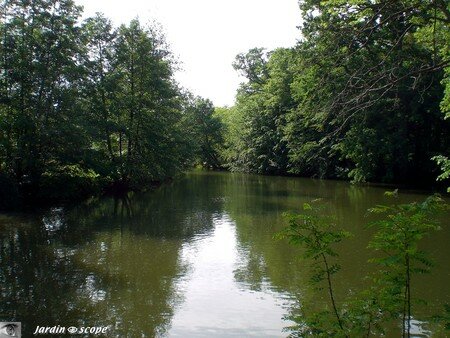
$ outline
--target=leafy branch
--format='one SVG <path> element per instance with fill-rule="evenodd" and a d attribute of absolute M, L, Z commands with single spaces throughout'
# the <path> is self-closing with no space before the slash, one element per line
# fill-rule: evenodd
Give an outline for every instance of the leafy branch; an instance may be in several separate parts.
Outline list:
<path fill-rule="evenodd" d="M 301 213 L 290 213 L 285 215 L 289 224 L 275 237 L 288 239 L 291 244 L 300 245 L 304 250 L 302 257 L 310 261 L 314 272 L 311 279 L 312 284 L 324 283 L 327 288 L 329 301 L 333 310 L 331 314 L 334 319 L 335 326 L 330 323 L 328 311 L 305 312 L 302 304 L 301 315 L 289 317 L 300 324 L 292 328 L 294 335 L 328 337 L 332 336 L 343 337 L 357 336 L 366 337 L 373 335 L 385 334 L 383 326 L 388 321 L 402 319 L 402 337 L 411 337 L 412 316 L 414 299 L 411 287 L 414 275 L 430 272 L 433 263 L 426 252 L 420 249 L 420 241 L 430 233 L 440 229 L 436 216 L 437 212 L 450 208 L 440 196 L 436 195 L 427 198 L 423 203 L 396 204 L 391 206 L 379 205 L 370 209 L 369 213 L 382 215 L 382 218 L 368 225 L 376 230 L 368 247 L 382 254 L 370 260 L 381 268 L 371 279 L 372 285 L 355 296 L 347 299 L 339 305 L 336 300 L 333 275 L 342 268 L 339 264 L 332 262 L 338 255 L 334 247 L 344 239 L 352 236 L 349 232 L 336 229 L 335 218 L 329 215 L 324 204 L 319 204 L 319 200 L 304 204 Z M 398 190 L 385 194 L 394 198 L 398 197 Z"/>
<path fill-rule="evenodd" d="M 317 206 L 313 207 L 311 204 L 305 203 L 301 214 L 285 214 L 289 221 L 288 226 L 276 236 L 279 238 L 287 238 L 290 243 L 302 245 L 305 249 L 304 256 L 305 259 L 312 260 L 314 271 L 311 281 L 316 284 L 326 281 L 329 298 L 335 319 L 340 331 L 344 333 L 344 328 L 339 309 L 336 300 L 333 284 L 332 276 L 340 270 L 340 264 L 331 264 L 330 259 L 339 256 L 332 246 L 351 236 L 349 232 L 338 230 L 334 230 L 335 227 L 334 218 L 323 213 L 323 206 Z"/>

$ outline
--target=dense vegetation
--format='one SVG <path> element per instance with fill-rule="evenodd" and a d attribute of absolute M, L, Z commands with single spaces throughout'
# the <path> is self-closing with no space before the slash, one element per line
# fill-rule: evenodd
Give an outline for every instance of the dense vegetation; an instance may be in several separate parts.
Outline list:
<path fill-rule="evenodd" d="M 217 163 L 208 147 L 213 138 L 205 137 L 203 128 L 214 128 L 213 110 L 210 101 L 195 97 L 179 88 L 173 77 L 176 63 L 157 25 L 143 26 L 137 19 L 117 28 L 100 13 L 81 22 L 82 9 L 70 0 L 8 0 L 1 2 L 0 87 L 0 207 L 11 208 L 28 199 L 72 199 L 90 194 L 105 188 L 124 189 L 148 186 L 149 182 L 165 180 L 183 169 L 199 161 Z M 205 127 L 197 125 L 200 118 Z"/>
<path fill-rule="evenodd" d="M 154 181 L 162 181 L 195 164 L 214 169 L 220 168 L 265 174 L 291 174 L 314 177 L 350 179 L 357 182 L 376 182 L 431 185 L 436 179 L 445 180 L 450 176 L 450 123 L 444 119 L 450 115 L 450 9 L 446 1 L 404 0 L 300 1 L 303 20 L 299 42 L 293 48 L 282 48 L 269 52 L 257 47 L 237 56 L 233 67 L 246 79 L 237 92 L 235 106 L 215 109 L 211 102 L 186 92 L 173 79 L 177 65 L 158 26 L 141 24 L 137 19 L 117 28 L 101 14 L 81 21 L 82 9 L 71 0 L 6 0 L 1 2 L 0 90 L 0 207 L 10 208 L 30 199 L 71 199 L 107 189 L 145 188 Z"/>
<path fill-rule="evenodd" d="M 234 66 L 247 80 L 238 90 L 236 106 L 218 111 L 226 125 L 224 159 L 229 169 L 266 174 L 293 174 L 318 177 L 350 179 L 359 182 L 369 181 L 376 182 L 430 185 L 440 173 L 442 180 L 449 176 L 450 124 L 444 119 L 450 112 L 450 5 L 447 1 L 401 0 L 392 1 L 380 0 L 325 1 L 305 0 L 300 2 L 303 21 L 300 40 L 295 47 L 279 49 L 269 52 L 256 48 L 237 56 Z"/>

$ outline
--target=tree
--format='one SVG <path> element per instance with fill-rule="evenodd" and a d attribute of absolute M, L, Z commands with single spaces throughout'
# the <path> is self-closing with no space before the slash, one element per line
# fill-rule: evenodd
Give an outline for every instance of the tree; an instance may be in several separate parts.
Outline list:
<path fill-rule="evenodd" d="M 80 154 L 78 150 L 83 146 L 84 141 L 80 127 L 77 111 L 79 107 L 77 100 L 79 63 L 80 51 L 79 28 L 76 24 L 82 11 L 71 0 L 57 1 L 42 1 L 4 1 L 3 10 L 5 21 L 2 28 L 4 34 L 2 47 L 3 53 L 2 78 L 3 86 L 2 97 L 6 137 L 2 137 L 5 147 L 5 157 L 2 161 L 6 167 L 13 171 L 16 181 L 35 186 L 47 165 L 55 161 L 60 162 L 71 161 Z M 78 144 L 73 148 L 71 144 Z"/>
<path fill-rule="evenodd" d="M 251 49 L 246 55 L 241 54 L 237 56 L 234 66 L 241 74 L 246 76 L 247 83 L 242 83 L 238 92 L 235 117 L 240 122 L 233 122 L 228 119 L 231 123 L 240 123 L 240 140 L 232 145 L 238 147 L 234 152 L 235 157 L 230 159 L 229 167 L 234 170 L 240 170 L 268 174 L 281 174 L 287 171 L 287 151 L 285 142 L 283 138 L 283 130 L 285 122 L 284 117 L 290 102 L 289 87 L 290 73 L 288 69 L 291 55 L 289 51 L 281 49 L 273 52 L 267 61 L 268 55 L 260 48 Z"/>
<path fill-rule="evenodd" d="M 95 153 L 89 158 L 96 170 L 117 179 L 120 169 L 118 145 L 119 136 L 121 131 L 118 124 L 118 115 L 114 105 L 119 90 L 118 83 L 118 73 L 113 66 L 115 54 L 114 46 L 117 33 L 108 19 L 98 12 L 95 17 L 89 18 L 84 22 L 82 27 L 84 34 L 86 50 L 84 56 L 85 78 L 83 82 L 85 113 L 88 122 L 86 128 L 91 136 L 91 140 L 95 145 Z"/>
<path fill-rule="evenodd" d="M 114 84 L 117 88 L 112 104 L 117 115 L 115 124 L 116 152 L 116 159 L 120 166 L 120 180 L 125 184 L 139 185 L 151 180 L 156 180 L 173 175 L 184 166 L 184 160 L 179 151 L 184 141 L 180 138 L 181 104 L 182 99 L 178 89 L 173 79 L 173 62 L 163 36 L 156 27 L 143 27 L 138 20 L 133 20 L 128 26 L 122 25 L 118 30 L 114 48 L 114 61 L 112 65 L 114 72 Z"/>
<path fill-rule="evenodd" d="M 228 167 L 238 170 L 262 173 L 291 174 L 318 177 L 351 179 L 357 182 L 378 182 L 431 185 L 438 174 L 431 158 L 438 155 L 448 156 L 450 126 L 439 109 L 446 110 L 448 99 L 443 87 L 448 85 L 448 8 L 439 1 L 429 2 L 421 0 L 375 1 L 307 1 L 301 2 L 303 19 L 302 38 L 294 48 L 282 49 L 267 53 L 258 48 L 237 56 L 234 66 L 248 80 L 238 89 L 236 108 L 240 117 L 241 141 L 236 143 L 236 158 L 231 158 Z"/>
<path fill-rule="evenodd" d="M 435 219 L 436 212 L 446 207 L 443 200 L 437 196 L 433 196 L 420 203 L 414 203 L 389 206 L 380 206 L 370 209 L 371 213 L 386 214 L 385 218 L 371 224 L 378 229 L 372 240 L 369 247 L 384 253 L 381 258 L 372 259 L 384 269 L 380 272 L 381 278 L 377 280 L 381 289 L 380 294 L 386 294 L 386 299 L 380 300 L 386 305 L 384 310 L 395 314 L 401 314 L 402 324 L 402 337 L 411 337 L 411 328 L 413 297 L 411 287 L 414 274 L 429 272 L 432 264 L 425 251 L 420 250 L 419 243 L 424 237 L 431 232 L 439 229 L 438 223 Z"/>
<path fill-rule="evenodd" d="M 219 117 L 215 115 L 215 109 L 213 103 L 209 100 L 198 97 L 191 97 L 185 110 L 185 121 L 184 123 L 189 130 L 192 145 L 196 148 L 194 149 L 195 156 L 202 166 L 212 169 L 218 169 L 222 168 L 221 149 L 223 142 L 223 124 Z"/>
<path fill-rule="evenodd" d="M 2 2 L 0 29 L 2 34 L 0 48 L 0 177 L 2 187 L 22 201 L 29 199 L 72 199 L 81 194 L 89 194 L 109 186 L 127 189 L 145 188 L 150 181 L 159 181 L 175 175 L 191 163 L 188 140 L 185 136 L 183 121 L 184 98 L 173 77 L 175 63 L 163 35 L 157 26 L 142 26 L 137 19 L 116 29 L 101 13 L 80 23 L 81 9 L 70 0 L 11 0 Z M 64 185 L 73 187 L 73 191 L 61 191 Z"/>

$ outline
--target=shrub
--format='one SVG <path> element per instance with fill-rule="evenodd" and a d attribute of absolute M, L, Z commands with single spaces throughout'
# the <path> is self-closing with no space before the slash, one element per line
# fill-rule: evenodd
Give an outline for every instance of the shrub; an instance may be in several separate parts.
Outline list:
<path fill-rule="evenodd" d="M 84 169 L 78 164 L 73 165 L 53 165 L 42 174 L 39 187 L 39 197 L 46 200 L 60 200 L 64 201 L 73 200 L 84 198 L 99 192 L 102 186 L 102 183 L 99 175 L 91 169 Z"/>

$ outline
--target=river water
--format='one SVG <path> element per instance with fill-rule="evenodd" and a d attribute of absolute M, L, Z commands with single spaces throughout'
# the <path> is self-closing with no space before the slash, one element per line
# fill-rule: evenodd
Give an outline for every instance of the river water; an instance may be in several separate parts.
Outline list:
<path fill-rule="evenodd" d="M 330 204 L 329 211 L 337 216 L 338 224 L 355 235 L 338 247 L 342 269 L 335 278 L 337 300 L 361 288 L 365 282 L 363 277 L 376 268 L 366 261 L 374 255 L 367 247 L 372 232 L 364 226 L 372 219 L 366 210 L 377 204 L 391 203 L 384 195 L 385 188 L 355 186 L 345 182 L 225 173 L 193 172 L 171 184 L 145 194 L 132 194 L 127 198 L 118 199 L 110 198 L 94 199 L 76 207 L 56 207 L 37 213 L 22 215 L 0 215 L 0 321 L 20 320 L 24 337 L 30 337 L 37 326 L 108 326 L 108 337 L 281 337 L 289 335 L 283 329 L 293 323 L 284 318 L 298 301 L 307 300 L 320 304 L 326 300 L 308 287 L 308 265 L 298 258 L 300 251 L 283 240 L 273 240 L 274 234 L 285 226 L 284 212 L 299 210 L 303 203 L 320 197 Z M 442 311 L 445 303 L 450 303 L 450 247 L 450 217 L 442 216 L 442 230 L 425 239 L 424 247 L 437 262 L 431 274 L 413 278 L 413 293 L 429 303 L 414 305 L 414 332 L 419 336 L 445 336 L 438 325 L 427 323 L 429 317 Z M 400 192 L 399 202 L 421 201 L 427 197 L 424 193 Z"/>

